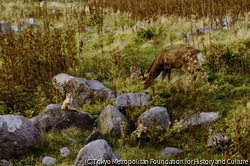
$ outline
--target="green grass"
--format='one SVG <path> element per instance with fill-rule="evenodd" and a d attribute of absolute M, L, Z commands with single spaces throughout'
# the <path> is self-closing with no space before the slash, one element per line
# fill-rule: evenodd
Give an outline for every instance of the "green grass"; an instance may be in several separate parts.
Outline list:
<path fill-rule="evenodd" d="M 65 37 L 70 25 L 76 32 L 74 38 L 68 43 L 76 46 L 77 51 L 73 65 L 67 72 L 75 76 L 83 77 L 85 72 L 92 72 L 98 74 L 87 78 L 100 81 L 110 89 L 125 93 L 131 92 L 135 93 L 144 92 L 142 83 L 138 80 L 129 80 L 130 74 L 131 60 L 137 64 L 144 71 L 149 68 L 155 57 L 161 50 L 181 46 L 190 45 L 200 49 L 206 62 L 205 67 L 210 85 L 206 84 L 199 76 L 194 86 L 193 82 L 187 82 L 193 75 L 174 69 L 170 77 L 184 77 L 184 82 L 168 82 L 167 78 L 162 82 L 154 81 L 155 93 L 149 92 L 153 102 L 147 107 L 123 108 L 119 109 L 126 117 L 131 119 L 131 133 L 137 128 L 134 123 L 140 115 L 140 111 L 144 112 L 154 106 L 166 107 L 171 118 L 171 124 L 168 133 L 164 135 L 148 133 L 139 138 L 133 140 L 130 134 L 123 139 L 117 140 L 102 132 L 102 137 L 109 143 L 123 160 L 134 159 L 164 159 L 160 154 L 166 146 L 181 148 L 185 153 L 172 156 L 168 159 L 225 159 L 221 151 L 228 150 L 232 158 L 243 159 L 249 159 L 249 127 L 247 123 L 249 111 L 244 105 L 250 100 L 249 76 L 249 64 L 250 32 L 248 27 L 239 28 L 235 24 L 231 29 L 226 31 L 218 28 L 216 32 L 199 36 L 194 33 L 195 28 L 212 24 L 208 18 L 192 20 L 173 15 L 163 15 L 155 20 L 148 18 L 151 22 L 151 27 L 146 27 L 144 19 L 135 19 L 129 14 L 115 12 L 111 9 L 105 9 L 103 24 L 101 28 L 105 28 L 111 31 L 103 36 L 97 33 L 101 25 L 89 18 L 95 18 L 88 12 L 78 23 L 68 3 L 54 3 L 55 7 L 50 6 L 48 12 L 55 8 L 63 14 L 58 19 L 48 13 L 51 22 L 59 31 L 62 35 L 61 37 Z M 40 146 L 33 149 L 21 158 L 9 160 L 12 165 L 42 165 L 42 157 L 47 156 L 58 158 L 58 165 L 72 165 L 85 140 L 91 132 L 81 133 L 79 129 L 72 128 L 62 131 L 53 130 L 48 133 L 42 133 L 43 140 Z M 229 147 L 219 150 L 205 147 L 205 133 L 209 131 L 179 132 L 174 128 L 174 124 L 190 114 L 210 111 L 219 113 L 219 119 L 210 125 L 216 128 L 219 133 L 223 129 L 228 127 L 227 132 L 228 136 L 234 139 Z M 34 110 L 38 114 L 44 107 L 52 101 L 56 103 L 62 103 L 63 99 L 58 93 L 45 94 L 43 90 L 52 84 L 47 82 L 42 84 L 39 91 L 34 92 L 36 98 L 28 97 L 21 100 L 21 105 L 27 104 L 26 117 L 33 116 Z M 39 12 L 38 4 L 10 3 L 1 0 L 1 11 L 5 11 L 0 19 L 7 21 L 30 18 L 33 11 Z M 99 101 L 91 106 L 87 104 L 80 110 L 97 116 L 110 103 L 103 101 Z M 191 20 L 194 40 L 188 41 L 181 40 L 181 36 L 176 36 L 176 33 L 182 32 L 186 34 L 191 31 Z M 70 149 L 72 153 L 71 157 L 65 158 L 60 155 L 60 148 L 65 146 Z M 11 109 L 5 107 L 4 99 L 0 98 L 0 115 Z M 45 20 L 45 15 L 35 16 L 41 26 Z M 154 31 L 154 38 L 146 37 L 143 33 L 150 33 Z M 87 3 L 80 3 L 74 10 L 82 13 L 80 6 Z M 94 32 L 89 34 L 84 31 L 85 27 L 91 28 Z M 0 54 L 0 74 L 3 67 L 3 58 Z M 0 92 L 5 94 L 3 87 L 7 84 L 3 81 Z M 244 62 L 244 68 L 248 70 L 242 74 L 242 58 Z M 78 141 L 72 142 L 68 138 L 74 138 Z M 125 45 L 119 45 L 120 41 L 124 41 Z M 89 44 L 84 43 L 88 40 L 92 40 Z M 24 101 L 35 101 L 28 104 Z M 79 49 L 80 40 L 83 44 Z M 72 53 L 67 47 L 66 52 Z M 14 114 L 18 110 L 11 110 Z M 1 55 L 3 50 L 0 45 Z M 225 64 L 226 61 L 233 65 Z M 12 94 L 17 94 L 13 89 Z M 67 9 L 67 16 L 64 14 Z M 82 27 L 78 29 L 80 23 Z M 244 141 L 240 143 L 242 137 Z M 246 19 L 243 15 L 242 20 Z M 12 25 L 16 25 L 15 21 Z"/>

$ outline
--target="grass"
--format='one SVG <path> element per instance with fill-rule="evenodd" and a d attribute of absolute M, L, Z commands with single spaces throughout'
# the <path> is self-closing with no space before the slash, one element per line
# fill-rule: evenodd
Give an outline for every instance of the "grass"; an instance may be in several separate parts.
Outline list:
<path fill-rule="evenodd" d="M 123 160 L 136 159 L 167 159 L 160 156 L 165 147 L 176 147 L 182 149 L 184 153 L 177 155 L 172 155 L 169 159 L 201 159 L 222 160 L 226 158 L 221 154 L 227 152 L 229 158 L 249 160 L 249 127 L 248 123 L 249 111 L 247 104 L 250 98 L 249 51 L 250 46 L 249 15 L 247 6 L 249 2 L 232 0 L 222 4 L 222 2 L 189 0 L 185 1 L 156 1 L 150 0 L 143 3 L 135 3 L 131 1 L 124 1 L 115 2 L 108 0 L 99 3 L 72 1 L 68 3 L 62 2 L 54 2 L 41 4 L 16 0 L 0 1 L 1 20 L 12 22 L 11 25 L 17 25 L 18 19 L 35 18 L 41 26 L 48 22 L 48 28 L 40 32 L 24 29 L 23 36 L 9 35 L 7 41 L 0 37 L 0 76 L 1 80 L 0 85 L 0 114 L 21 114 L 27 118 L 35 116 L 50 103 L 62 103 L 64 97 L 51 86 L 51 77 L 62 72 L 79 77 L 84 77 L 86 72 L 96 73 L 87 79 L 95 79 L 103 83 L 106 87 L 125 93 L 130 92 L 137 93 L 145 91 L 141 82 L 137 80 L 129 80 L 130 74 L 131 61 L 135 62 L 144 71 L 149 68 L 155 57 L 161 50 L 188 45 L 193 46 L 201 50 L 205 61 L 204 68 L 209 77 L 210 86 L 206 84 L 199 75 L 195 85 L 187 80 L 193 79 L 190 73 L 177 70 L 173 70 L 171 75 L 172 81 L 154 81 L 155 93 L 149 92 L 152 99 L 151 103 L 148 107 L 122 108 L 120 110 L 131 122 L 131 133 L 137 128 L 133 121 L 143 112 L 155 106 L 166 107 L 171 118 L 171 124 L 167 133 L 163 135 L 149 132 L 141 137 L 133 139 L 130 134 L 123 138 L 118 140 L 102 132 L 102 137 L 109 143 Z M 42 165 L 41 161 L 44 156 L 56 157 L 59 165 L 72 165 L 85 140 L 90 132 L 82 133 L 77 129 L 71 128 L 63 131 L 53 130 L 48 133 L 42 133 L 43 140 L 40 146 L 31 150 L 23 157 L 9 160 L 12 165 Z M 206 147 L 207 131 L 195 131 L 185 132 L 176 127 L 177 123 L 181 123 L 181 119 L 191 114 L 210 111 L 219 113 L 219 119 L 209 125 L 219 132 L 225 132 L 231 139 L 230 145 L 218 150 Z M 228 16 L 243 22 L 239 28 L 237 20 L 233 22 L 229 30 L 224 30 L 219 25 L 216 31 L 200 35 L 194 33 L 198 27 L 215 25 L 215 19 L 224 16 Z M 101 100 L 92 105 L 85 104 L 81 110 L 97 116 L 109 103 Z M 65 146 L 70 149 L 72 153 L 71 157 L 65 158 L 60 155 L 60 148 Z M 189 41 L 181 40 L 189 31 L 195 36 Z M 174 81 L 173 77 L 181 77 L 185 79 L 181 82 Z M 32 40 L 42 47 L 32 46 Z M 85 32 L 86 27 L 90 28 L 94 32 Z M 178 32 L 183 32 L 184 36 L 175 36 Z M 57 10 L 60 14 L 52 14 L 52 10 Z M 108 29 L 110 33 L 103 33 L 104 28 Z M 72 142 L 68 138 L 74 138 L 78 141 Z M 148 19 L 151 25 L 145 25 Z M 92 41 L 86 45 L 87 39 Z M 123 46 L 119 43 L 123 41 Z"/>

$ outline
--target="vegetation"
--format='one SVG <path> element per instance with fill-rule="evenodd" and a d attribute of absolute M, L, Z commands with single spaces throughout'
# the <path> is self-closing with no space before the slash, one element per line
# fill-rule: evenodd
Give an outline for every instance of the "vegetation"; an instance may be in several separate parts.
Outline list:
<path fill-rule="evenodd" d="M 24 26 L 22 33 L 18 35 L 12 32 L 0 36 L 0 115 L 9 114 L 22 115 L 28 118 L 36 116 L 50 103 L 62 103 L 64 98 L 52 85 L 52 79 L 56 74 L 65 73 L 79 77 L 84 77 L 86 72 L 92 72 L 97 74 L 87 79 L 96 79 L 101 82 L 107 87 L 122 92 L 144 92 L 142 83 L 137 80 L 129 80 L 131 61 L 135 62 L 144 71 L 149 68 L 155 57 L 162 50 L 176 47 L 189 45 L 200 49 L 205 60 L 203 66 L 207 74 L 210 85 L 206 84 L 200 75 L 193 84 L 191 74 L 177 70 L 173 70 L 172 77 L 180 76 L 184 78 L 183 82 L 174 81 L 168 82 L 166 78 L 162 83 L 155 81 L 154 88 L 156 93 L 149 92 L 152 97 L 151 105 L 147 107 L 125 108 L 120 110 L 131 122 L 131 133 L 137 129 L 136 119 L 145 111 L 154 106 L 166 107 L 171 118 L 171 123 L 167 134 L 161 134 L 157 132 L 158 126 L 137 138 L 130 134 L 118 140 L 108 135 L 102 135 L 114 149 L 123 160 L 130 159 L 165 159 L 160 155 L 165 147 L 176 147 L 182 149 L 184 153 L 177 155 L 173 155 L 168 159 L 201 159 L 222 160 L 226 158 L 244 160 L 250 160 L 250 128 L 249 124 L 250 74 L 250 24 L 249 1 L 243 0 L 212 1 L 198 0 L 156 0 L 136 1 L 130 0 L 122 1 L 104 0 L 92 1 L 70 0 L 66 2 L 48 2 L 38 3 L 34 1 L 10 0 L 0 0 L 0 19 L 13 25 L 18 25 L 18 19 L 34 18 L 38 21 L 37 26 Z M 11 159 L 10 163 L 14 165 L 41 165 L 42 158 L 47 155 L 58 159 L 58 165 L 72 165 L 79 151 L 82 147 L 85 139 L 90 133 L 82 133 L 79 129 L 72 128 L 61 132 L 54 130 L 43 134 L 43 142 L 39 147 L 18 159 Z M 208 136 L 208 129 L 196 131 L 191 129 L 188 133 L 181 129 L 182 118 L 190 114 L 210 111 L 219 112 L 219 119 L 210 125 L 218 133 L 226 133 L 231 139 L 230 145 L 219 149 L 206 147 Z M 85 105 L 81 110 L 94 115 L 98 114 L 109 104 L 101 101 L 93 105 Z M 232 21 L 229 30 L 224 30 L 220 24 L 216 24 L 216 18 L 231 17 Z M 195 30 L 202 26 L 216 27 L 216 31 L 203 34 L 195 33 Z M 60 149 L 66 145 L 72 152 L 71 156 L 67 158 L 60 157 Z M 190 31 L 195 36 L 190 40 L 182 40 Z M 70 142 L 67 138 L 75 138 L 77 142 Z M 108 29 L 110 33 L 104 33 L 104 29 Z M 182 36 L 175 35 L 182 31 Z M 86 28 L 94 30 L 88 32 Z M 40 30 L 41 25 L 44 29 Z"/>

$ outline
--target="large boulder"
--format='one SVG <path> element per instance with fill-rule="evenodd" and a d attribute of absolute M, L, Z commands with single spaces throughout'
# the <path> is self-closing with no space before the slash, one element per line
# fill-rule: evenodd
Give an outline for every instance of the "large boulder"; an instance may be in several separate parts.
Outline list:
<path fill-rule="evenodd" d="M 74 77 L 70 75 L 64 73 L 60 73 L 62 74 L 59 74 L 53 77 L 53 81 L 52 83 L 55 88 L 59 90 L 59 92 L 65 95 L 66 95 L 66 93 L 64 89 L 64 86 L 70 81 L 74 79 Z"/>
<path fill-rule="evenodd" d="M 215 121 L 218 117 L 218 112 L 201 112 L 203 113 L 195 114 L 191 115 L 184 118 L 183 129 L 187 129 L 190 125 L 194 127 L 194 128 L 201 127 L 208 127 L 210 122 Z"/>
<path fill-rule="evenodd" d="M 106 140 L 100 139 L 99 139 L 88 144 L 79 151 L 77 158 L 74 163 L 73 166 L 90 166 L 88 165 L 99 166 L 110 165 L 117 166 L 122 164 L 116 164 L 119 162 L 111 162 L 114 161 L 121 161 L 121 159 L 118 155 L 107 142 Z"/>
<path fill-rule="evenodd" d="M 160 127 L 164 130 L 161 132 L 166 132 L 170 121 L 170 117 L 168 113 L 166 108 L 164 107 L 160 107 L 156 106 L 158 107 L 154 107 L 149 110 L 145 111 L 138 119 L 137 123 L 139 127 L 140 122 L 141 123 L 144 124 L 142 125 L 148 128 L 153 128 L 153 126 L 151 125 L 158 126 L 162 126 Z"/>
<path fill-rule="evenodd" d="M 83 112 L 77 112 L 69 110 L 69 111 L 62 110 L 61 107 L 63 105 L 55 104 L 50 104 L 38 115 L 37 116 L 30 119 L 29 119 L 36 127 L 42 131 L 48 132 L 50 129 L 55 128 L 59 130 L 66 129 L 70 127 L 76 127 L 81 129 L 84 131 L 88 130 L 91 131 L 93 130 L 94 119 L 93 118 L 89 113 Z"/>
<path fill-rule="evenodd" d="M 103 85 L 103 84 L 96 80 L 88 80 L 84 78 L 75 77 L 62 73 L 55 76 L 54 76 L 53 80 L 53 84 L 60 92 L 64 94 L 68 93 L 72 93 L 72 97 L 73 101 L 72 103 L 72 107 L 79 108 L 83 107 L 85 103 L 86 104 L 93 104 L 98 100 L 102 100 L 106 99 L 111 100 L 115 97 L 114 96 L 111 92 L 113 92 L 108 88 Z"/>
<path fill-rule="evenodd" d="M 121 125 L 125 125 L 124 131 L 123 131 L 125 135 L 128 132 L 129 124 L 128 120 L 126 118 L 117 108 L 112 105 L 108 105 L 101 113 L 97 121 L 98 127 L 99 130 L 105 133 L 107 133 L 111 135 L 116 137 L 116 138 L 121 136 Z"/>
<path fill-rule="evenodd" d="M 42 136 L 36 127 L 29 121 L 22 116 L 18 115 L 0 115 L 0 158 L 9 159 L 15 157 L 19 157 L 23 155 L 28 152 L 28 150 L 32 147 L 39 145 L 42 139 Z"/>
<path fill-rule="evenodd" d="M 145 93 L 126 93 L 128 94 L 124 94 L 117 97 L 116 102 L 116 106 L 119 107 L 127 107 L 128 105 L 131 106 L 148 106 L 150 104 L 151 100 L 149 95 Z"/>

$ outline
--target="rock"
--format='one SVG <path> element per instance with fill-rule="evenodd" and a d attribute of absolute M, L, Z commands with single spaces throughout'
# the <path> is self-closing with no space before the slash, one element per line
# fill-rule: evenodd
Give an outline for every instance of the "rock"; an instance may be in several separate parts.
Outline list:
<path fill-rule="evenodd" d="M 207 142 L 207 146 L 210 147 L 215 146 L 217 150 L 218 149 L 221 148 L 225 145 L 229 143 L 230 139 L 227 135 L 224 135 L 224 136 L 220 133 L 217 134 L 212 136 L 212 138 L 209 138 Z"/>
<path fill-rule="evenodd" d="M 52 12 L 54 15 L 59 13 L 58 12 L 57 10 L 53 10 Z"/>
<path fill-rule="evenodd" d="M 37 20 L 33 18 L 28 18 L 24 20 L 25 24 L 37 24 Z"/>
<path fill-rule="evenodd" d="M 22 116 L 18 115 L 0 115 L 0 154 L 1 158 L 9 159 L 15 157 L 19 157 L 25 154 L 33 147 L 39 145 L 42 139 L 42 136 L 36 127 L 29 121 Z"/>
<path fill-rule="evenodd" d="M 203 26 L 204 27 L 201 27 L 197 29 L 196 28 L 196 33 L 199 34 L 203 34 L 208 32 L 210 32 L 208 31 L 213 32 L 217 30 L 215 28 Z"/>
<path fill-rule="evenodd" d="M 116 98 L 115 95 L 114 91 L 109 91 L 108 94 L 107 99 L 105 99 L 109 102 L 116 99 L 118 96 L 119 96 L 124 94 L 120 92 L 116 92 Z"/>
<path fill-rule="evenodd" d="M 114 106 L 109 104 L 101 113 L 97 121 L 98 127 L 99 130 L 104 133 L 108 133 L 108 134 L 116 137 L 117 138 L 121 136 L 121 124 L 125 123 L 126 125 L 123 131 L 125 135 L 128 131 L 129 123 L 125 116 L 115 107 Z M 120 121 L 117 119 L 120 118 Z"/>
<path fill-rule="evenodd" d="M 11 26 L 11 27 L 15 34 L 20 34 L 18 33 L 23 32 L 23 29 L 21 28 L 16 27 L 18 26 Z"/>
<path fill-rule="evenodd" d="M 180 33 L 176 33 L 176 36 L 182 36 L 183 34 L 181 31 Z"/>
<path fill-rule="evenodd" d="M 48 165 L 52 165 L 57 163 L 57 160 L 56 159 L 51 157 L 45 156 L 42 161 L 43 164 Z"/>
<path fill-rule="evenodd" d="M 92 161 L 93 163 L 93 165 L 107 165 L 120 166 L 121 164 L 112 163 L 112 161 L 117 160 L 121 160 L 121 159 L 118 155 L 107 142 L 106 140 L 100 139 L 98 140 L 96 140 L 88 144 L 79 151 L 77 158 L 74 163 L 73 166 L 84 166 L 91 165 Z M 101 164 L 99 163 L 104 163 L 102 162 L 106 162 L 106 164 Z"/>
<path fill-rule="evenodd" d="M 208 127 L 209 123 L 216 120 L 218 118 L 218 114 L 220 113 L 217 112 L 203 112 L 199 114 L 194 114 L 184 118 L 184 121 L 183 128 L 186 129 L 190 126 L 188 125 L 190 125 L 194 127 L 202 126 L 207 127 Z"/>
<path fill-rule="evenodd" d="M 87 131 L 92 131 L 93 129 L 94 120 L 92 116 L 89 113 L 83 112 L 68 111 L 62 110 L 61 107 L 63 105 L 55 104 L 49 104 L 46 108 L 35 117 L 37 119 L 34 124 L 34 121 L 32 117 L 30 121 L 36 126 L 36 127 L 42 131 L 43 131 L 47 132 L 53 128 L 55 128 L 59 130 L 66 129 L 70 127 L 74 127 L 82 129 L 84 131 L 89 130 Z"/>
<path fill-rule="evenodd" d="M 64 94 L 65 96 L 66 94 L 66 93 L 64 89 L 65 84 L 66 84 L 70 81 L 74 79 L 74 77 L 70 75 L 62 73 L 60 74 L 59 74 L 53 77 L 53 81 L 52 83 L 54 87 L 60 91 L 60 93 Z"/>
<path fill-rule="evenodd" d="M 121 107 L 126 107 L 129 105 L 130 106 L 148 106 L 150 104 L 151 100 L 150 101 L 150 96 L 145 93 L 126 93 L 128 94 L 124 94 L 117 97 L 116 102 L 116 106 Z M 128 105 L 127 104 L 128 102 Z"/>
<path fill-rule="evenodd" d="M 6 31 L 7 29 L 7 33 L 11 31 L 11 28 L 10 23 L 6 22 L 4 23 L 0 23 L 0 29 L 1 27 L 0 35 L 6 35 Z"/>
<path fill-rule="evenodd" d="M 111 90 L 98 81 L 94 80 L 88 80 L 84 78 L 82 78 L 70 76 L 66 74 L 60 74 L 53 77 L 53 85 L 61 92 L 68 93 L 72 93 L 72 97 L 73 101 L 72 103 L 72 107 L 76 108 L 80 108 L 84 106 L 84 104 L 93 104 L 98 100 L 103 100 L 108 98 L 109 97 L 111 100 L 112 96 L 108 96 L 108 94 L 111 93 Z"/>
<path fill-rule="evenodd" d="M 11 166 L 11 165 L 7 160 L 3 159 L 1 160 L 0 161 L 0 166 Z"/>
<path fill-rule="evenodd" d="M 132 73 L 129 79 L 129 80 L 133 80 L 137 78 L 138 77 L 138 73 L 137 72 L 133 72 L 135 73 Z"/>
<path fill-rule="evenodd" d="M 84 73 L 86 77 L 97 77 L 98 75 L 96 73 L 90 72 L 88 73 Z"/>
<path fill-rule="evenodd" d="M 190 31 L 187 35 L 187 39 L 190 40 L 194 37 L 192 33 Z"/>
<path fill-rule="evenodd" d="M 108 29 L 104 28 L 103 32 L 104 30 L 104 33 L 109 33 L 110 31 Z"/>
<path fill-rule="evenodd" d="M 185 80 L 181 77 L 175 77 L 171 79 L 170 83 L 174 85 L 177 85 L 175 84 L 180 83 L 184 81 Z"/>
<path fill-rule="evenodd" d="M 161 154 L 162 157 L 169 157 L 173 154 L 177 153 L 181 153 L 184 152 L 180 149 L 172 147 L 169 147 L 165 148 L 163 152 Z"/>
<path fill-rule="evenodd" d="M 61 148 L 60 151 L 62 156 L 65 157 L 69 157 L 67 156 L 71 155 L 71 152 L 68 148 L 64 147 L 65 148 Z"/>
<path fill-rule="evenodd" d="M 75 139 L 71 138 L 69 138 L 69 140 L 75 142 L 73 141 L 77 141 Z"/>
<path fill-rule="evenodd" d="M 101 132 L 100 134 L 99 130 L 95 130 L 97 131 L 94 131 L 86 138 L 84 143 L 85 145 L 92 141 L 99 139 L 101 136 Z"/>
<path fill-rule="evenodd" d="M 93 30 L 87 27 L 84 29 L 88 32 L 93 32 Z"/>
<path fill-rule="evenodd" d="M 84 43 L 86 44 L 90 43 L 92 40 L 88 40 Z"/>
<path fill-rule="evenodd" d="M 156 106 L 158 107 L 154 107 L 149 110 L 146 111 L 139 117 L 137 123 L 139 127 L 139 123 L 141 123 L 148 128 L 152 128 L 153 126 L 151 125 L 160 126 L 161 126 L 162 130 L 164 130 L 160 132 L 166 132 L 170 121 L 170 117 L 168 113 L 166 108 L 164 107 L 160 107 Z"/>
<path fill-rule="evenodd" d="M 218 18 L 216 19 L 216 23 L 222 25 L 220 26 L 224 27 L 222 28 L 227 30 L 230 29 L 230 23 L 232 22 L 232 18 L 230 17 L 225 17 L 227 18 L 221 17 L 223 18 Z"/>

